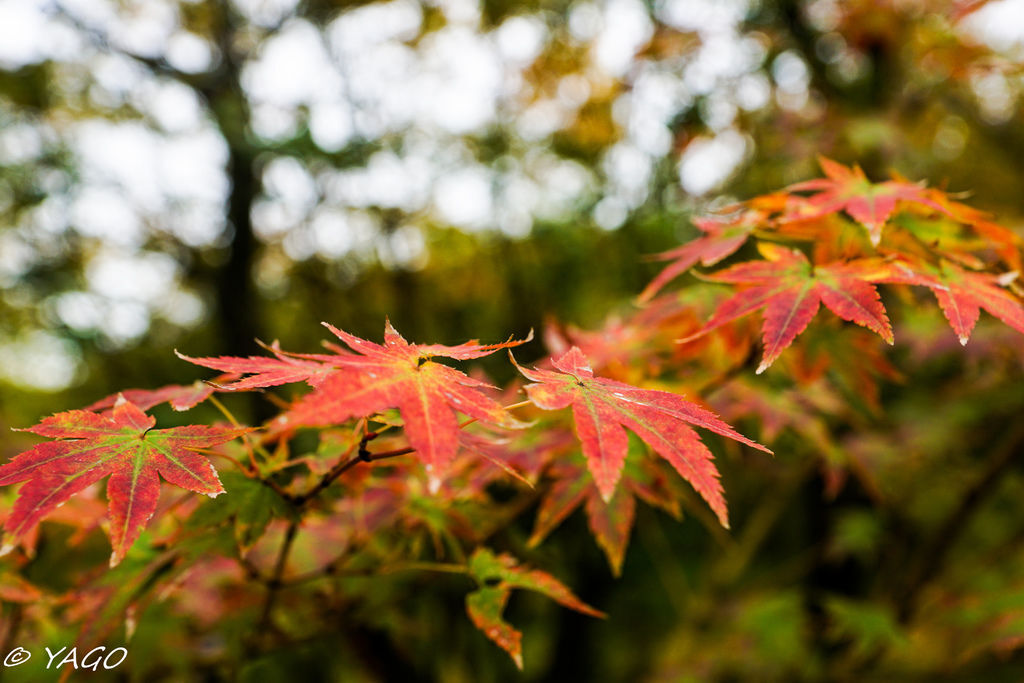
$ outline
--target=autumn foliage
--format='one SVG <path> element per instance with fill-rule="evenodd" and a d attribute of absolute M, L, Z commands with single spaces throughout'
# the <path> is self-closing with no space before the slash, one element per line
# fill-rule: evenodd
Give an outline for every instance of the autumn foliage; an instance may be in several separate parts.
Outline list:
<path fill-rule="evenodd" d="M 793 429 L 821 448 L 822 461 L 835 488 L 849 475 L 870 480 L 862 465 L 836 455 L 827 438 L 828 400 L 807 409 L 826 372 L 835 386 L 873 408 L 881 385 L 898 375 L 885 358 L 888 344 L 900 345 L 899 314 L 930 305 L 919 294 L 927 288 L 960 343 L 967 344 L 982 311 L 1024 334 L 1024 301 L 1016 273 L 1021 266 L 1021 237 L 943 191 L 901 178 L 872 183 L 860 169 L 821 159 L 824 175 L 693 220 L 700 236 L 657 257 L 669 263 L 640 296 L 636 307 L 594 332 L 549 325 L 543 334 L 551 355 L 519 364 L 512 356 L 535 357 L 531 337 L 486 345 L 473 341 L 455 345 L 409 343 L 386 321 L 382 343 L 362 339 L 325 323 L 334 338 L 321 352 L 292 352 L 267 344 L 265 356 L 180 358 L 218 373 L 206 383 L 124 391 L 81 409 L 58 413 L 25 430 L 49 438 L 0 466 L 0 485 L 22 486 L 4 524 L 4 550 L 28 564 L 47 520 L 87 535 L 99 525 L 109 536 L 117 582 L 96 571 L 68 588 L 80 605 L 98 606 L 68 613 L 80 626 L 83 645 L 130 626 L 139 606 L 155 600 L 177 601 L 177 611 L 202 624 L 228 609 L 250 614 L 250 628 L 238 638 L 253 651 L 282 646 L 291 627 L 279 619 L 280 601 L 312 600 L 344 576 L 387 576 L 408 571 L 463 573 L 477 584 L 465 597 L 471 623 L 523 667 L 522 635 L 503 615 L 513 590 L 535 591 L 570 609 L 595 617 L 605 616 L 551 575 L 492 543 L 497 532 L 533 514 L 533 533 L 522 552 L 539 545 L 579 507 L 615 575 L 621 572 L 639 499 L 678 518 L 684 509 L 718 535 L 729 527 L 727 493 L 714 460 L 725 448 L 747 460 L 788 456 L 774 443 L 782 429 Z M 182 412 L 208 400 L 223 412 L 223 423 L 159 428 L 146 411 L 165 402 Z M 217 396 L 262 391 L 280 411 L 261 425 L 241 426 Z M 465 362 L 506 352 L 523 379 L 499 389 Z M 8 599 L 36 600 L 41 593 L 13 568 L 0 576 Z M 785 392 L 765 380 L 772 374 L 791 382 Z M 105 480 L 105 506 L 96 485 Z"/>

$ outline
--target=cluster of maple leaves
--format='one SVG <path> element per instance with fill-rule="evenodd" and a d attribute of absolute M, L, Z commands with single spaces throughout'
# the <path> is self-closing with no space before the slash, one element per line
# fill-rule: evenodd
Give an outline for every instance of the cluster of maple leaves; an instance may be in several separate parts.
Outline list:
<path fill-rule="evenodd" d="M 25 431 L 51 438 L 0 466 L 0 485 L 24 483 L 4 525 L 4 549 L 31 548 L 38 523 L 67 501 L 105 478 L 112 567 L 123 561 L 159 508 L 161 480 L 207 496 L 237 496 L 242 507 L 193 506 L 193 516 L 212 525 L 230 517 L 237 522 L 238 563 L 259 578 L 260 541 L 276 528 L 284 537 L 283 558 L 297 534 L 320 535 L 337 553 L 319 562 L 328 574 L 345 566 L 349 549 L 397 526 L 425 528 L 436 541 L 433 556 L 445 555 L 445 544 L 470 545 L 473 554 L 459 566 L 480 585 L 466 600 L 471 621 L 522 666 L 520 635 L 501 615 L 512 588 L 539 591 L 571 609 L 599 616 L 552 576 L 482 547 L 483 534 L 448 501 L 485 499 L 498 480 L 519 485 L 540 496 L 531 544 L 538 544 L 578 507 L 584 507 L 591 529 L 615 573 L 621 570 L 638 498 L 679 517 L 685 479 L 726 529 L 730 525 L 719 472 L 694 426 L 770 454 L 769 449 L 742 435 L 702 404 L 683 398 L 679 389 L 703 392 L 740 385 L 752 351 L 752 327 L 739 319 L 763 310 L 761 374 L 806 330 L 821 306 L 893 344 L 894 332 L 877 285 L 914 285 L 930 289 L 961 343 L 967 343 L 982 309 L 1024 333 L 1024 303 L 1015 273 L 1021 266 L 1021 238 L 941 191 L 899 178 L 874 184 L 859 170 L 821 159 L 824 175 L 694 221 L 702 236 L 659 257 L 670 262 L 640 296 L 641 307 L 594 333 L 552 326 L 544 332 L 551 355 L 532 368 L 517 364 L 510 351 L 533 337 L 489 345 L 472 341 L 454 346 L 409 343 L 387 322 L 382 345 L 325 325 L 345 346 L 326 342 L 324 353 L 292 353 L 269 344 L 267 356 L 180 358 L 222 373 L 206 383 L 121 392 L 84 408 L 52 415 Z M 159 429 L 145 411 L 163 402 L 184 411 L 222 392 L 259 390 L 302 382 L 310 387 L 258 430 L 232 424 Z M 759 416 L 767 439 L 791 426 L 827 443 L 812 411 L 779 407 L 787 401 L 815 401 L 815 393 L 771 398 L 732 400 L 726 389 L 719 400 L 730 417 Z M 490 383 L 449 365 L 506 350 L 527 384 L 507 390 L 508 401 L 524 390 L 527 400 L 505 406 Z M 859 355 L 842 380 L 855 387 L 870 385 L 866 375 L 889 372 L 876 345 L 855 336 L 847 352 Z M 823 372 L 813 343 L 797 348 L 793 371 L 810 381 Z M 715 287 L 694 287 L 663 295 L 665 286 L 688 271 L 704 281 L 734 288 L 724 299 Z M 290 443 L 297 433 L 311 428 L 321 435 L 317 454 L 291 454 Z M 758 256 L 709 273 L 693 272 L 745 253 Z M 343 521 L 344 538 L 333 538 L 320 516 Z M 220 455 L 231 467 L 218 472 L 209 456 Z M 319 500 L 326 490 L 344 489 L 327 504 Z M 283 559 L 272 582 L 280 584 Z"/>

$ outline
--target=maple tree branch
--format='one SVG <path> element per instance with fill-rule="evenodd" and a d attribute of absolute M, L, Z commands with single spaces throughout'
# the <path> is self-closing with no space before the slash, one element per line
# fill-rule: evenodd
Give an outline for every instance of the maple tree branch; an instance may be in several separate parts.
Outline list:
<path fill-rule="evenodd" d="M 371 453 L 362 445 L 356 456 L 334 467 L 311 489 L 302 495 L 292 497 L 292 502 L 297 505 L 303 505 L 329 486 L 343 474 L 361 463 L 370 462 L 412 453 L 416 450 L 410 447 L 377 453 Z"/>
<path fill-rule="evenodd" d="M 358 445 L 358 450 L 355 456 L 347 459 L 343 458 L 322 477 L 313 487 L 302 494 L 290 496 L 286 498 L 297 507 L 301 507 L 331 485 L 340 476 L 362 462 L 370 462 L 372 457 L 367 448 L 368 443 L 379 435 L 378 431 L 364 433 Z M 351 447 L 345 454 L 351 453 Z"/>
<path fill-rule="evenodd" d="M 297 507 L 301 507 L 331 485 L 335 481 L 346 472 L 361 463 L 367 463 L 408 454 L 415 452 L 414 448 L 408 447 L 376 453 L 369 452 L 367 444 L 394 425 L 386 425 L 381 428 L 364 434 L 359 443 L 356 456 L 340 462 L 333 467 L 310 489 L 302 494 L 294 495 L 282 493 L 283 497 Z M 503 407 L 509 410 L 532 405 L 531 401 L 523 401 Z M 477 418 L 471 418 L 459 425 L 460 429 L 476 422 Z M 345 453 L 350 454 L 352 449 Z"/>
<path fill-rule="evenodd" d="M 3 638 L 0 642 L 0 653 L 6 654 L 12 650 L 21 627 L 23 615 L 23 606 L 19 603 L 12 603 L 10 609 L 9 613 L 4 620 L 5 624 L 5 629 L 3 633 Z"/>
<path fill-rule="evenodd" d="M 271 614 L 279 592 L 283 584 L 282 580 L 286 566 L 288 557 L 293 546 L 300 522 L 296 520 L 289 522 L 276 560 L 272 575 L 266 582 L 267 586 L 267 593 L 263 605 L 257 629 L 261 633 L 270 623 Z"/>
<path fill-rule="evenodd" d="M 340 567 L 342 561 L 348 557 L 350 553 L 346 551 L 327 563 L 320 569 L 298 574 L 288 581 L 284 583 L 284 587 L 292 587 L 320 579 L 334 576 L 345 577 L 366 577 L 373 576 L 379 572 L 367 569 L 351 570 L 342 570 Z"/>
<path fill-rule="evenodd" d="M 415 452 L 415 449 L 410 447 L 403 448 L 375 453 L 368 453 L 360 460 L 367 462 L 372 462 L 398 456 L 409 454 Z"/>
<path fill-rule="evenodd" d="M 1006 469 L 1012 465 L 1024 438 L 1024 423 L 1017 422 L 1015 426 L 1006 432 L 994 449 L 994 453 L 985 472 L 964 494 L 959 503 L 939 526 L 924 550 L 919 555 L 920 559 L 916 569 L 899 599 L 897 609 L 899 621 L 906 624 L 914 614 L 921 590 L 940 574 L 957 539 L 966 528 L 971 517 L 979 508 L 984 499 L 996 490 Z"/>
<path fill-rule="evenodd" d="M 465 575 L 469 573 L 469 568 L 466 564 L 430 562 L 406 562 L 383 568 L 380 573 L 387 574 L 395 573 L 405 571 L 427 571 Z"/>
<path fill-rule="evenodd" d="M 232 456 L 209 449 L 194 449 L 198 452 L 208 455 L 221 457 L 233 463 L 246 477 L 257 481 L 271 489 L 285 500 L 291 500 L 294 496 L 286 491 L 276 482 L 269 478 L 261 476 L 258 470 L 240 461 Z"/>
<path fill-rule="evenodd" d="M 257 480 L 272 490 L 285 500 L 288 501 L 292 499 L 293 495 L 288 492 L 276 482 L 268 478 L 257 477 Z"/>
<path fill-rule="evenodd" d="M 243 555 L 239 549 L 237 560 L 245 571 L 248 578 L 263 583 L 267 583 L 269 579 L 265 577 L 255 563 L 254 563 L 247 557 Z"/>
<path fill-rule="evenodd" d="M 302 574 L 295 577 L 283 585 L 288 587 L 331 576 L 354 577 L 366 577 L 397 573 L 407 571 L 428 571 L 444 573 L 465 575 L 469 573 L 468 565 L 453 563 L 423 562 L 414 561 L 394 564 L 375 569 L 342 570 L 337 566 L 347 555 L 347 553 L 333 560 L 320 569 Z"/>
<path fill-rule="evenodd" d="M 377 453 L 371 453 L 367 447 L 369 443 L 394 426 L 389 424 L 371 432 L 367 432 L 363 435 L 358 444 L 358 449 L 354 457 L 349 457 L 354 447 L 347 450 L 336 465 L 331 468 L 313 487 L 301 494 L 289 494 L 269 479 L 260 477 L 260 481 L 271 487 L 286 500 L 296 507 L 301 507 L 318 495 L 346 472 L 361 463 L 367 463 L 416 452 L 414 448 L 408 447 Z M 528 400 L 502 407 L 506 410 L 511 410 L 533 404 Z M 460 429 L 476 422 L 478 418 L 470 418 L 459 425 Z M 257 471 L 254 460 L 252 466 L 253 473 Z"/>

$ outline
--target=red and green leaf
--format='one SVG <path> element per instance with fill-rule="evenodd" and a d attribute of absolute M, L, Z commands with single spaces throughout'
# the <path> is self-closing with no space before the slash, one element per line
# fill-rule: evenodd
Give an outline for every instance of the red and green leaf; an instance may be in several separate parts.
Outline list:
<path fill-rule="evenodd" d="M 469 572 L 479 583 L 479 589 L 468 595 L 466 600 L 467 612 L 474 625 L 490 639 L 509 654 L 520 670 L 523 665 L 521 641 L 523 635 L 504 620 L 503 614 L 511 589 L 523 589 L 541 593 L 565 607 L 587 615 L 602 618 L 606 615 L 584 603 L 563 584 L 546 572 L 521 566 L 510 554 L 496 555 L 484 548 L 478 548 L 469 560 Z"/>
<path fill-rule="evenodd" d="M 224 492 L 219 479 L 207 457 L 195 451 L 227 442 L 248 430 L 193 425 L 160 430 L 154 429 L 155 420 L 123 398 L 115 404 L 111 418 L 81 409 L 57 414 L 24 431 L 58 440 L 41 444 L 16 456 L 0 468 L 0 486 L 25 482 L 4 527 L 14 540 L 20 537 L 70 497 L 109 475 L 107 489 L 110 535 L 113 548 L 111 564 L 116 566 L 139 535 L 156 509 L 160 490 L 160 478 L 186 489 L 211 496 Z"/>

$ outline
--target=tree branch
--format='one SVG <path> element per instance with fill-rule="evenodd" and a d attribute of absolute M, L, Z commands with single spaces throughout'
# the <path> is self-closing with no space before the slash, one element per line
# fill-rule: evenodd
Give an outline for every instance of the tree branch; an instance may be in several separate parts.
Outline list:
<path fill-rule="evenodd" d="M 1006 470 L 1012 465 L 1024 438 L 1024 422 L 1017 422 L 1014 427 L 1010 428 L 999 441 L 984 473 L 965 493 L 957 507 L 953 509 L 938 528 L 925 548 L 919 555 L 920 559 L 896 605 L 900 623 L 907 623 L 913 615 L 917 605 L 917 600 L 922 589 L 941 573 L 952 549 L 975 513 L 987 497 L 996 491 Z"/>
<path fill-rule="evenodd" d="M 283 584 L 283 577 L 288 557 L 293 546 L 300 522 L 293 519 L 288 526 L 274 566 L 273 572 L 267 583 L 267 593 L 263 605 L 257 629 L 258 634 L 263 632 L 270 624 L 271 614 L 279 592 Z"/>

